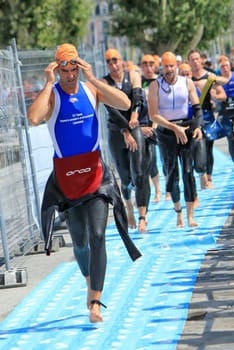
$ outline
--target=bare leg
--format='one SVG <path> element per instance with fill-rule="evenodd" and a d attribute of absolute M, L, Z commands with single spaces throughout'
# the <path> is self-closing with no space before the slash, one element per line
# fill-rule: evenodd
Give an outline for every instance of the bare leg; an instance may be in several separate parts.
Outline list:
<path fill-rule="evenodd" d="M 150 179 L 152 180 L 155 190 L 155 196 L 153 200 L 155 202 L 159 202 L 161 197 L 161 194 L 159 180 L 159 174 L 158 174 L 154 177 Z"/>
<path fill-rule="evenodd" d="M 199 199 L 197 196 L 194 201 L 194 208 L 200 207 L 199 206 L 200 204 Z"/>
<path fill-rule="evenodd" d="M 201 190 L 204 189 L 206 189 L 208 186 L 208 180 L 207 175 L 208 174 L 204 173 L 200 175 L 200 184 Z"/>
<path fill-rule="evenodd" d="M 165 199 L 167 201 L 171 200 L 171 196 L 170 192 L 166 192 Z"/>
<path fill-rule="evenodd" d="M 139 207 L 138 210 L 139 216 L 138 229 L 139 233 L 146 233 L 147 231 L 147 227 L 146 229 L 147 224 L 146 217 L 146 207 Z"/>
<path fill-rule="evenodd" d="M 180 201 L 179 201 L 175 203 L 174 204 L 174 209 L 177 214 L 177 225 L 176 223 L 177 228 L 181 228 L 184 227 L 184 220 L 182 211 Z"/>
<path fill-rule="evenodd" d="M 90 276 L 88 276 L 86 277 L 87 291 L 87 306 L 88 310 L 90 306 L 90 301 L 91 299 L 90 295 L 91 291 L 89 290 L 91 290 L 90 285 Z"/>
<path fill-rule="evenodd" d="M 208 185 L 207 184 L 208 189 L 213 189 L 212 176 L 211 175 L 207 175 Z"/>
<path fill-rule="evenodd" d="M 198 225 L 194 220 L 194 216 L 193 218 L 194 212 L 194 202 L 186 202 L 187 214 L 188 225 L 191 227 L 197 227 Z"/>
<path fill-rule="evenodd" d="M 132 202 L 129 198 L 129 200 L 125 200 L 127 211 L 128 222 L 128 226 L 131 228 L 136 228 L 136 221 L 134 215 L 134 211 Z"/>

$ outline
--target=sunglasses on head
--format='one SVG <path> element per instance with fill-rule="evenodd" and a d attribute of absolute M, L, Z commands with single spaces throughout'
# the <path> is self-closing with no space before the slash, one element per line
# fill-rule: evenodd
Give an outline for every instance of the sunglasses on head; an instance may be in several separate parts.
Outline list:
<path fill-rule="evenodd" d="M 59 65 L 63 67 L 67 66 L 68 64 L 75 65 L 79 62 L 78 61 L 74 59 L 72 59 L 69 61 L 66 60 L 60 61 Z"/>
<path fill-rule="evenodd" d="M 111 63 L 116 64 L 118 60 L 118 58 L 114 57 L 110 59 L 108 59 L 107 58 L 106 63 L 109 64 Z"/>

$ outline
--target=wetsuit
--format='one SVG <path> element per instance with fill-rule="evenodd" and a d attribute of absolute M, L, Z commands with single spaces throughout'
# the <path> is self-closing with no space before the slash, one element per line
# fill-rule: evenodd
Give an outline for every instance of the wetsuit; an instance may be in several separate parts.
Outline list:
<path fill-rule="evenodd" d="M 223 87 L 227 96 L 227 100 L 223 102 L 221 102 L 221 108 L 219 114 L 230 119 L 232 124 L 232 132 L 228 137 L 227 135 L 229 153 L 230 153 L 232 159 L 234 162 L 234 72 L 232 72 L 232 74 L 231 78 L 228 82 L 227 84 L 223 85 Z"/>
<path fill-rule="evenodd" d="M 127 111 L 122 111 L 106 106 L 109 115 L 108 122 L 108 129 L 110 150 L 113 160 L 121 181 L 121 191 L 125 200 L 129 200 L 131 197 L 131 190 L 134 185 L 137 208 L 138 207 L 148 207 L 150 196 L 150 184 L 149 180 L 150 166 L 150 158 L 148 152 L 148 148 L 146 144 L 144 136 L 141 130 L 140 126 L 130 130 L 128 124 L 130 119 L 132 108 L 135 106 L 139 107 L 139 111 L 141 110 L 143 103 L 143 97 L 141 89 L 137 88 L 137 95 L 135 95 L 131 84 L 129 72 L 124 72 L 124 76 L 121 85 L 117 86 L 115 82 L 109 74 L 104 77 L 108 84 L 120 89 L 128 96 L 132 103 L 131 108 Z M 134 152 L 127 150 L 122 132 L 123 129 L 128 129 L 131 134 L 134 138 L 138 146 L 138 150 Z"/>
<path fill-rule="evenodd" d="M 142 86 L 144 94 L 145 94 L 144 99 L 144 105 L 138 119 L 141 126 L 148 126 L 152 127 L 152 121 L 149 119 L 147 101 L 147 91 L 149 86 L 151 82 L 155 80 L 157 78 L 154 78 L 148 79 L 143 76 L 142 77 Z M 159 174 L 159 172 L 157 164 L 157 159 L 156 146 L 157 145 L 152 142 L 148 141 L 148 145 L 151 162 L 150 176 L 153 178 Z"/>
<path fill-rule="evenodd" d="M 203 173 L 207 173 L 207 175 L 212 175 L 213 169 L 214 160 L 213 153 L 213 149 L 214 141 L 209 139 L 205 137 L 204 133 L 203 132 L 203 137 L 201 141 L 197 143 L 194 152 L 195 157 L 196 155 L 195 162 L 195 168 L 197 172 Z M 209 90 L 207 94 L 205 97 L 204 101 L 201 106 L 202 107 L 203 115 L 203 125 L 205 125 L 214 121 L 214 116 L 212 108 L 211 101 L 210 91 Z M 192 77 L 193 82 L 194 81 L 207 80 L 209 76 L 209 73 L 205 73 L 202 77 L 198 78 Z M 206 159 L 206 163 L 204 167 L 204 159 Z"/>
<path fill-rule="evenodd" d="M 54 108 L 51 117 L 47 123 L 54 147 L 54 170 L 48 180 L 45 190 L 42 206 L 42 227 L 46 242 L 46 250 L 49 255 L 51 247 L 51 231 L 55 208 L 64 213 L 71 236 L 73 244 L 74 253 L 81 271 L 85 277 L 90 276 L 91 289 L 102 291 L 103 287 L 106 268 L 105 230 L 107 222 L 109 203 L 113 204 L 116 223 L 124 241 L 131 250 L 133 247 L 127 233 L 127 218 L 115 179 L 101 159 L 99 140 L 99 123 L 96 108 L 96 101 L 90 90 L 80 81 L 77 94 L 71 95 L 64 92 L 57 82 L 53 88 L 55 99 Z M 141 256 L 135 253 L 130 257 L 134 259 Z"/>
<path fill-rule="evenodd" d="M 196 197 L 196 192 L 195 179 L 193 175 L 193 158 L 191 152 L 192 128 L 189 128 L 187 132 L 188 142 L 185 144 L 177 143 L 176 136 L 174 132 L 160 125 L 156 129 L 158 138 L 158 142 L 163 161 L 163 165 L 166 176 L 166 191 L 171 193 L 173 203 L 179 202 L 180 198 L 179 178 L 178 159 L 180 159 L 182 175 L 184 186 L 184 197 L 186 202 L 193 202 Z M 166 119 L 172 122 L 182 126 L 190 125 L 190 121 L 188 118 L 188 109 L 189 95 L 186 78 L 182 76 L 178 76 L 175 84 L 171 85 L 166 83 L 163 76 L 157 78 L 158 86 L 158 114 L 162 116 Z"/>
<path fill-rule="evenodd" d="M 194 139 L 192 139 L 192 143 L 191 148 L 193 156 L 194 162 L 194 168 L 198 174 L 202 174 L 206 173 L 206 164 L 207 160 L 206 155 L 206 142 L 204 136 L 202 139 L 198 141 Z M 191 120 L 193 117 L 193 109 L 191 103 L 189 103 L 189 111 L 188 116 Z M 200 97 L 201 93 L 199 89 L 196 86 L 196 90 L 198 97 Z"/>

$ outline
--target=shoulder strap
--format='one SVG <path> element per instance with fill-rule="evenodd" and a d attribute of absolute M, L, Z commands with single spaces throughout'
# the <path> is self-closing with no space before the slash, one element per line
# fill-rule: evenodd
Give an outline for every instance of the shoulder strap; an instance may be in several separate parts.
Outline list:
<path fill-rule="evenodd" d="M 114 86 L 115 86 L 115 82 L 108 73 L 107 75 L 103 77 L 107 82 L 109 85 Z"/>
<path fill-rule="evenodd" d="M 124 86 L 130 86 L 132 85 L 129 71 L 125 71 L 124 74 L 122 82 L 122 88 L 124 91 Z"/>

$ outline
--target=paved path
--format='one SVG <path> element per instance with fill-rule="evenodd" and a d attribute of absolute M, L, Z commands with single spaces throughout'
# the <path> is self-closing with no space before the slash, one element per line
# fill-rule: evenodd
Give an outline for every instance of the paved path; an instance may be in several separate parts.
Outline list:
<path fill-rule="evenodd" d="M 216 248 L 208 250 L 201 267 L 189 307 L 187 320 L 181 337 L 176 349 L 179 350 L 190 350 L 194 349 L 201 350 L 234 350 L 234 253 L 234 213 L 233 209 L 221 233 Z"/>
<path fill-rule="evenodd" d="M 206 299 L 201 305 L 201 299 L 194 301 L 196 279 L 200 270 L 200 279 L 205 276 L 203 285 L 207 290 L 210 276 L 202 263 L 207 254 L 216 254 L 217 262 L 219 252 L 225 250 L 224 246 L 217 244 L 220 232 L 230 218 L 234 196 L 233 189 L 233 174 L 232 163 L 228 157 L 218 150 L 215 149 L 214 190 L 199 191 L 200 206 L 196 211 L 196 218 L 199 223 L 199 228 L 193 229 L 186 227 L 182 229 L 175 229 L 176 218 L 171 203 L 163 200 L 158 204 L 151 203 L 148 218 L 148 233 L 142 236 L 132 230 L 130 234 L 143 254 L 142 258 L 132 264 L 113 224 L 109 224 L 107 232 L 108 266 L 103 301 L 109 307 L 103 310 L 104 323 L 92 326 L 88 321 L 88 313 L 84 306 L 86 297 L 84 281 L 72 257 L 70 243 L 50 257 L 35 256 L 34 265 L 41 263 L 45 271 L 41 271 L 39 264 L 37 267 L 41 278 L 35 275 L 36 269 L 29 266 L 34 274 L 35 286 L 6 318 L 3 313 L 0 325 L 0 348 L 4 350 L 37 349 L 73 349 L 86 350 L 95 348 L 104 350 L 127 349 L 131 350 L 150 349 L 166 350 L 175 349 L 222 349 L 215 346 L 220 338 L 220 346 L 224 344 L 224 323 L 220 324 L 222 330 L 217 339 L 213 336 L 213 347 L 206 347 L 205 342 L 208 332 L 212 333 L 212 327 L 208 329 L 206 317 L 211 313 L 211 306 Z M 230 299 L 227 303 L 223 301 L 223 306 L 232 311 L 232 289 L 230 284 Z M 228 350 L 227 344 L 234 348 L 234 340 L 229 332 L 230 338 L 223 349 Z M 202 321 L 207 328 L 201 330 L 197 324 Z M 2 290 L 0 298 L 9 296 L 6 290 Z M 189 304 L 189 316 L 192 320 L 186 322 Z M 216 283 L 221 278 L 217 270 Z M 224 277 L 225 264 L 220 270 Z M 230 280 L 224 279 L 222 283 L 229 284 Z M 214 293 L 214 285 L 209 284 L 213 288 L 210 293 Z M 14 298 L 13 292 L 9 298 Z"/>
<path fill-rule="evenodd" d="M 175 350 L 234 350 L 234 210 L 232 209 L 219 236 L 219 238 L 215 247 L 207 251 L 200 269 L 190 303 L 187 319 L 179 342 Z M 216 141 L 218 148 L 228 155 L 226 138 Z M 231 186 L 230 190 L 233 191 L 233 176 L 231 179 Z M 222 202 L 226 202 L 225 196 Z"/>

